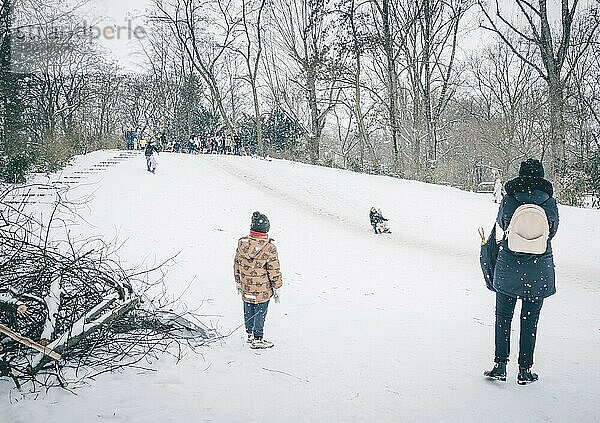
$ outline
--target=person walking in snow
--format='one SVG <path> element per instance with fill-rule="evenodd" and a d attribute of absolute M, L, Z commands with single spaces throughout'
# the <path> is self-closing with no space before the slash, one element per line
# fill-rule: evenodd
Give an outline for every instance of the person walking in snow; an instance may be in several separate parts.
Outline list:
<path fill-rule="evenodd" d="M 150 142 L 146 144 L 144 155 L 145 154 L 147 165 L 147 171 L 153 172 L 154 173 L 156 166 L 156 162 L 154 158 L 153 160 L 153 153 L 154 153 L 158 154 L 159 150 L 158 149 L 155 145 L 153 141 Z"/>
<path fill-rule="evenodd" d="M 497 178 L 494 185 L 493 196 L 494 194 L 494 202 L 499 204 L 502 200 L 502 195 L 503 197 L 502 190 L 503 188 L 501 179 Z"/>
<path fill-rule="evenodd" d="M 517 299 L 521 299 L 519 352 L 518 359 L 519 371 L 517 379 L 518 384 L 524 385 L 538 380 L 538 375 L 530 371 L 533 363 L 538 321 L 544 299 L 556 293 L 554 264 L 551 241 L 557 231 L 559 223 L 557 203 L 553 195 L 553 187 L 550 181 L 544 179 L 544 169 L 541 161 L 529 159 L 521 164 L 518 177 L 509 181 L 505 185 L 506 194 L 500 204 L 497 219 L 497 223 L 505 232 L 498 254 L 493 277 L 493 286 L 496 292 L 495 325 L 495 365 L 492 370 L 484 372 L 485 377 L 500 380 L 506 380 L 506 365 L 509 360 L 511 324 Z"/>
<path fill-rule="evenodd" d="M 238 293 L 242 296 L 247 340 L 253 349 L 271 348 L 274 344 L 264 339 L 264 325 L 269 303 L 272 297 L 279 303 L 279 290 L 282 286 L 282 277 L 277 249 L 268 235 L 270 224 L 268 217 L 257 211 L 252 214 L 250 235 L 239 239 L 234 262 L 234 276 Z"/>

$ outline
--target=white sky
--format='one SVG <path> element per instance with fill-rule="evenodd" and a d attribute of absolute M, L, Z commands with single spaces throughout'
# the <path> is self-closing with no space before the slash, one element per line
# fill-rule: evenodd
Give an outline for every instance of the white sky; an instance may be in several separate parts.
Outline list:
<path fill-rule="evenodd" d="M 130 21 L 134 29 L 138 25 L 144 28 L 145 14 L 146 10 L 152 7 L 154 0 L 89 0 L 84 13 L 90 16 L 103 17 L 99 25 L 100 29 L 106 26 L 119 27 L 127 27 Z M 136 71 L 140 72 L 144 70 L 145 57 L 138 41 L 135 37 L 129 38 L 125 30 L 121 32 L 121 38 L 111 40 L 101 37 L 101 42 L 112 54 L 122 68 L 129 71 Z M 493 35 L 487 31 L 477 29 L 479 21 L 476 17 L 477 5 L 471 11 L 469 19 L 465 24 L 473 30 L 463 35 L 459 43 L 462 54 L 468 55 L 470 51 L 477 50 L 484 44 L 493 40 Z M 508 16 L 511 10 L 515 10 L 514 0 L 499 0 L 501 10 Z M 558 17 L 559 10 L 557 0 L 549 0 L 550 14 Z M 578 6 L 579 11 L 587 4 L 594 0 L 582 0 Z"/>
<path fill-rule="evenodd" d="M 139 26 L 143 28 L 145 19 L 146 10 L 151 7 L 154 2 L 153 0 L 90 0 L 82 11 L 85 16 L 96 17 L 92 24 L 103 30 L 108 27 L 117 28 L 121 28 L 119 37 L 114 36 L 113 39 L 109 39 L 104 36 L 100 37 L 101 44 L 111 52 L 112 56 L 123 69 L 130 71 L 141 71 L 144 69 L 145 57 L 140 47 L 139 42 L 133 34 L 130 37 L 130 31 L 125 28 L 130 27 L 134 29 Z M 110 28 L 107 33 L 111 34 Z"/>

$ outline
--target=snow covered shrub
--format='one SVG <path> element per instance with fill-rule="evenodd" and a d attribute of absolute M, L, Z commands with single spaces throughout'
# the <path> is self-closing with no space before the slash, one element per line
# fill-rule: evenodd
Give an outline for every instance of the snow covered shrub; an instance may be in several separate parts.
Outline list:
<path fill-rule="evenodd" d="M 55 136 L 44 141 L 40 148 L 39 159 L 36 167 L 38 171 L 45 172 L 54 172 L 64 167 L 73 156 L 74 154 L 73 144 L 64 136 Z"/>

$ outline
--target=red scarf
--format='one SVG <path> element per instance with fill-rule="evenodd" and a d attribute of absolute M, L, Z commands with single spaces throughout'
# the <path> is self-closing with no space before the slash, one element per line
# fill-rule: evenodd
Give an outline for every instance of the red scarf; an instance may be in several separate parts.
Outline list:
<path fill-rule="evenodd" d="M 266 233 L 258 232 L 251 230 L 250 231 L 250 236 L 256 238 L 267 238 L 268 236 L 268 234 Z"/>

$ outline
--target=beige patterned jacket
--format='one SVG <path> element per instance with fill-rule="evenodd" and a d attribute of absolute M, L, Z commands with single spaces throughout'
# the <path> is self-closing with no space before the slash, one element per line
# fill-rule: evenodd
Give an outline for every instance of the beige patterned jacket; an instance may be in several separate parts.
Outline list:
<path fill-rule="evenodd" d="M 234 275 L 236 283 L 241 284 L 242 292 L 242 297 L 245 302 L 257 304 L 269 301 L 273 294 L 273 288 L 278 290 L 282 285 L 282 275 L 280 271 L 280 266 L 277 249 L 270 238 L 258 238 L 247 236 L 239 240 L 234 262 Z"/>

